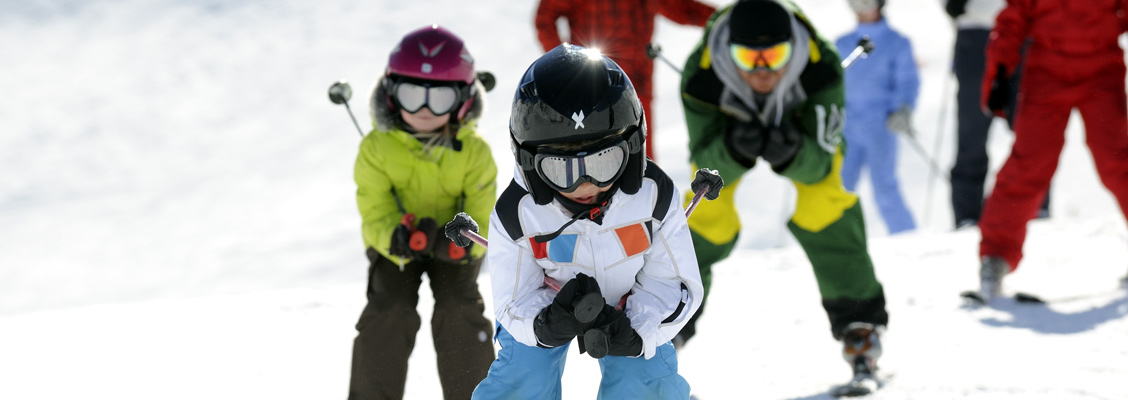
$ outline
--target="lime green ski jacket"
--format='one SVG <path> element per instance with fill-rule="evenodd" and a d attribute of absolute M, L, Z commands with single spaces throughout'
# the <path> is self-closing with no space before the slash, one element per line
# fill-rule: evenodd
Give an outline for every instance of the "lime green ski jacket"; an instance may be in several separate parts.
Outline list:
<path fill-rule="evenodd" d="M 361 215 L 364 244 L 377 250 L 381 255 L 397 262 L 402 260 L 389 254 L 391 234 L 404 215 L 397 203 L 397 199 L 407 213 L 415 214 L 417 220 L 427 217 L 435 219 L 441 229 L 458 211 L 465 211 L 479 224 L 481 236 L 488 236 L 488 219 L 495 202 L 497 169 L 488 144 L 477 132 L 473 122 L 461 125 L 451 146 L 433 146 L 428 152 L 422 142 L 405 131 L 393 128 L 385 131 L 377 129 L 366 136 L 361 143 L 354 170 L 354 178 L 357 185 L 357 204 Z M 476 259 L 483 256 L 486 249 L 480 246 L 472 246 L 470 255 Z"/>

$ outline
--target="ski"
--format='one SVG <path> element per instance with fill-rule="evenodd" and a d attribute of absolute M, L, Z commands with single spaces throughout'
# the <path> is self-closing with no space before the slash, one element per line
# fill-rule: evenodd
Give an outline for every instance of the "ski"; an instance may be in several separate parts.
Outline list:
<path fill-rule="evenodd" d="M 1003 297 L 1012 299 L 1017 303 L 1030 305 L 1060 303 L 1066 303 L 1076 301 L 1086 300 L 1114 295 L 1125 293 L 1123 289 L 1085 294 L 1056 298 L 1044 298 L 1040 296 L 1022 292 L 1017 292 L 1013 295 Z M 980 306 L 987 305 L 988 301 L 981 296 L 978 292 L 969 290 L 961 293 L 960 297 L 967 303 L 974 306 Z"/>
<path fill-rule="evenodd" d="M 831 389 L 830 394 L 836 398 L 847 397 L 857 397 L 869 395 L 877 390 L 880 386 L 876 378 L 869 375 L 863 376 L 856 376 L 849 382 L 845 384 L 837 386 Z"/>
<path fill-rule="evenodd" d="M 879 375 L 879 371 L 873 359 L 864 354 L 859 354 L 854 358 L 853 365 L 853 376 L 850 381 L 844 384 L 832 387 L 829 394 L 836 398 L 847 397 L 855 397 L 868 396 L 883 387 L 889 375 Z M 847 351 L 850 351 L 851 345 L 847 344 Z M 842 340 L 846 341 L 852 340 L 848 337 Z M 868 335 L 877 335 L 873 331 Z"/>
<path fill-rule="evenodd" d="M 848 382 L 844 384 L 835 386 L 830 389 L 829 394 L 836 398 L 860 397 L 870 395 L 876 392 L 887 384 L 892 375 L 883 374 L 879 370 L 876 374 L 858 374 Z"/>
<path fill-rule="evenodd" d="M 969 290 L 960 293 L 960 297 L 968 304 L 974 306 L 982 306 L 987 305 L 988 300 L 986 299 L 976 291 Z M 1040 297 L 1025 293 L 1019 292 L 1012 296 L 1008 296 L 1018 303 L 1031 304 L 1043 304 L 1047 302 L 1043 300 Z"/>

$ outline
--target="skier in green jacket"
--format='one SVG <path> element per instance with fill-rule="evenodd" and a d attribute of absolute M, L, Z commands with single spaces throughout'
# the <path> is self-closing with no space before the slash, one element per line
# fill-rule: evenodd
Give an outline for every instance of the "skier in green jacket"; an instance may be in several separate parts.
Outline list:
<path fill-rule="evenodd" d="M 785 0 L 742 0 L 713 14 L 701 41 L 686 62 L 681 87 L 689 137 L 690 156 L 693 170 L 704 167 L 718 170 L 726 183 L 718 199 L 700 204 L 689 224 L 705 287 L 708 296 L 712 265 L 730 255 L 741 229 L 734 198 L 741 176 L 759 162 L 792 181 L 797 191 L 796 210 L 787 225 L 805 251 L 813 267 L 834 339 L 845 342 L 844 356 L 857 373 L 872 373 L 881 350 L 878 337 L 888 320 L 882 286 L 877 280 L 867 249 L 861 206 L 856 196 L 843 188 L 840 172 L 846 145 L 842 140 L 844 105 L 843 70 L 834 45 L 821 37 L 798 7 Z M 675 340 L 683 344 L 694 334 L 698 313 Z"/>
<path fill-rule="evenodd" d="M 475 121 L 482 111 L 485 90 L 474 69 L 473 59 L 459 38 L 442 27 L 428 26 L 407 34 L 391 53 L 386 73 L 378 80 L 369 102 L 375 129 L 362 140 L 354 169 L 363 238 L 369 260 L 368 302 L 357 324 L 358 334 L 354 342 L 349 400 L 403 398 L 408 362 L 421 322 L 416 310 L 423 273 L 427 274 L 435 300 L 431 326 L 442 388 L 445 399 L 468 399 L 477 384 L 485 377 L 494 357 L 492 341 L 493 324 L 483 315 L 484 303 L 476 282 L 486 248 L 476 246 L 466 249 L 453 245 L 441 232 L 440 226 L 462 210 L 478 221 L 487 221 L 495 202 L 497 169 L 486 141 L 476 133 Z M 489 233 L 483 224 L 482 236 Z"/>

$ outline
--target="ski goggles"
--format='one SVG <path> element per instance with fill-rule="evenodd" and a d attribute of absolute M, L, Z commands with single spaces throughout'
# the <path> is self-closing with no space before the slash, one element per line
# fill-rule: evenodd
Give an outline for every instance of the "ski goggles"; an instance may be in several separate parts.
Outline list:
<path fill-rule="evenodd" d="M 593 151 L 565 152 L 549 148 L 540 147 L 534 159 L 534 166 L 540 178 L 555 190 L 567 193 L 574 192 L 583 182 L 589 182 L 599 187 L 606 187 L 614 183 L 625 171 L 629 154 L 629 144 L 619 135 L 618 137 L 592 146 Z"/>
<path fill-rule="evenodd" d="M 750 47 L 735 43 L 730 44 L 730 51 L 731 57 L 739 69 L 750 72 L 759 69 L 767 69 L 771 71 L 777 71 L 784 67 L 791 58 L 792 48 L 790 41 L 785 41 L 776 45 L 762 48 Z"/>
<path fill-rule="evenodd" d="M 392 89 L 393 96 L 401 109 L 410 113 L 415 113 L 426 106 L 434 115 L 442 115 L 452 112 L 459 103 L 460 95 L 460 90 L 455 84 L 445 83 L 440 84 L 409 81 L 400 81 L 395 83 Z"/>

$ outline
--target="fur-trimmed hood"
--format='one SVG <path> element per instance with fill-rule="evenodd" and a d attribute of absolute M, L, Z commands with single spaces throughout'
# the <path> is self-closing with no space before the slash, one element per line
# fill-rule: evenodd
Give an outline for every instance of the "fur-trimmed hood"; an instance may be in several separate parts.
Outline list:
<path fill-rule="evenodd" d="M 385 132 L 394 129 L 404 129 L 400 125 L 402 121 L 398 115 L 392 115 L 391 106 L 388 100 L 384 77 L 380 77 L 376 82 L 371 92 L 369 100 L 369 109 L 374 128 L 379 131 Z M 486 90 L 479 80 L 475 80 L 471 98 L 472 104 L 466 114 L 458 121 L 454 121 L 454 132 L 460 126 L 466 122 L 478 119 L 481 115 L 485 106 L 484 94 Z"/>

